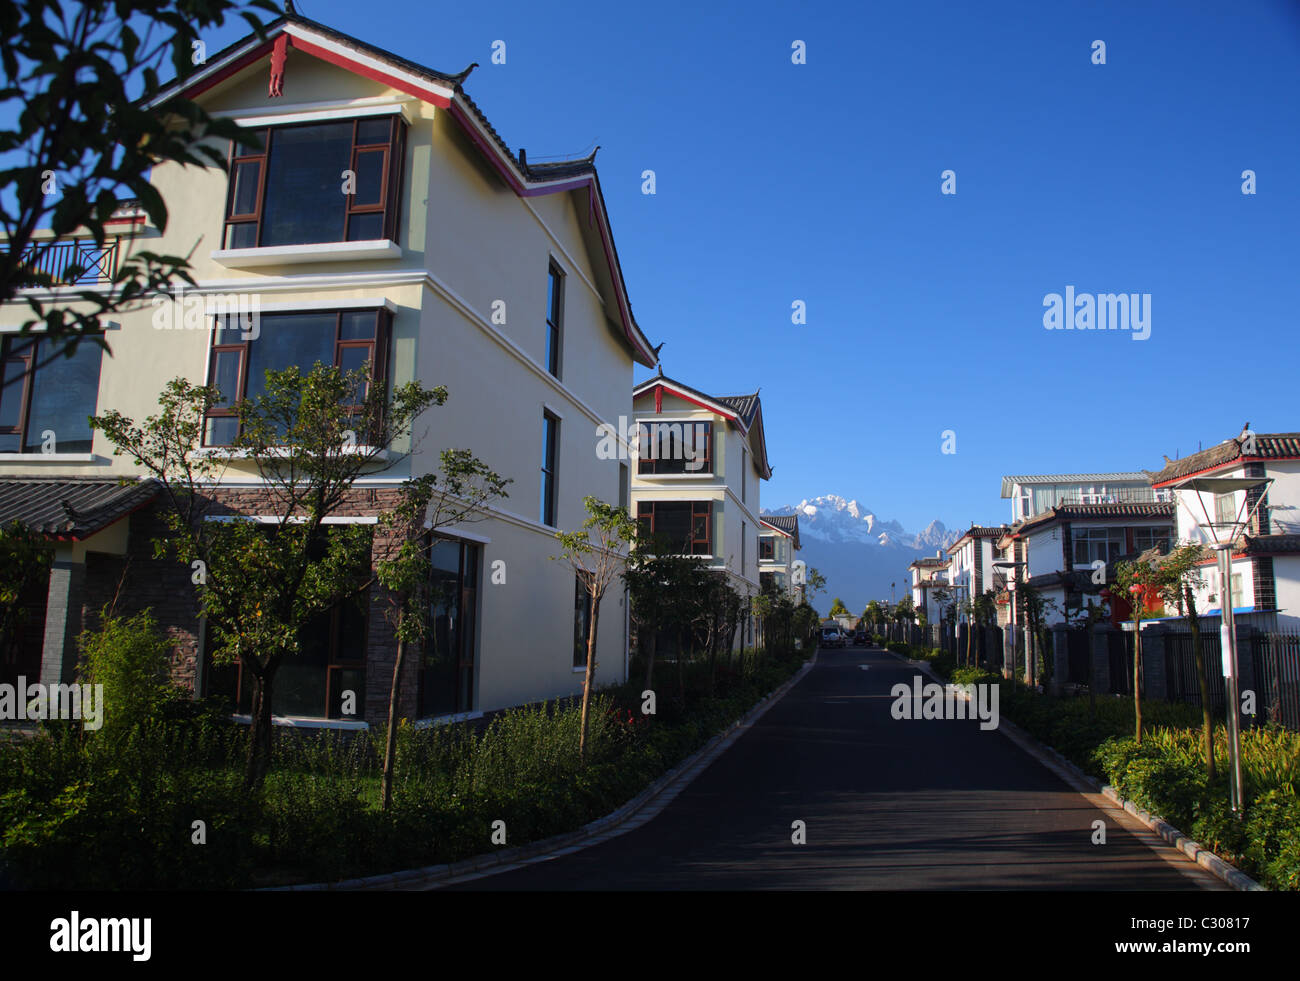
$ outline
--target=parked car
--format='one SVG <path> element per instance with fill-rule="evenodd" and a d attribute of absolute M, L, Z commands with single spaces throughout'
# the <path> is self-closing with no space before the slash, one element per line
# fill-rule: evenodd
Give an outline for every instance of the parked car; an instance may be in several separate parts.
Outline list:
<path fill-rule="evenodd" d="M 867 630 L 859 630 L 854 633 L 853 642 L 853 646 L 869 646 L 871 641 L 870 635 Z"/>
<path fill-rule="evenodd" d="M 821 632 L 820 646 L 827 649 L 836 648 L 842 648 L 846 646 L 844 638 L 840 631 L 836 628 L 823 628 Z"/>

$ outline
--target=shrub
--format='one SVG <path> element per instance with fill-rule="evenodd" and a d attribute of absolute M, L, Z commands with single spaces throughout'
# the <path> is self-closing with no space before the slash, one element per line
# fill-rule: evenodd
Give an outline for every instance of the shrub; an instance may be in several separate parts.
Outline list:
<path fill-rule="evenodd" d="M 129 618 L 107 617 L 97 632 L 85 631 L 79 637 L 81 673 L 87 683 L 103 686 L 103 725 L 107 733 L 119 733 L 136 727 L 147 720 L 159 718 L 169 705 L 185 697 L 185 690 L 170 681 L 170 661 L 173 645 L 160 631 L 150 611 L 146 610 Z"/>

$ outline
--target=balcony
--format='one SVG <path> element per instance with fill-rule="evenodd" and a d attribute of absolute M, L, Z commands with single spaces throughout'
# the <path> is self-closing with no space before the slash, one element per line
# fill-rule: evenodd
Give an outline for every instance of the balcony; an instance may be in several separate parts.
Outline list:
<path fill-rule="evenodd" d="M 24 287 L 50 288 L 64 286 L 98 285 L 111 283 L 117 271 L 119 252 L 119 239 L 113 239 L 101 247 L 92 239 L 41 242 L 30 246 L 23 255 L 21 265 L 26 274 L 21 281 Z"/>

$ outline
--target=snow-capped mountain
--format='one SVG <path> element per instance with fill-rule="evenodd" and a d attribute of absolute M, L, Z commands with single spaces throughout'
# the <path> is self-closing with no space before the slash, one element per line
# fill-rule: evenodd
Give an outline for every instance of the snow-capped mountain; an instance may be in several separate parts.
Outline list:
<path fill-rule="evenodd" d="M 898 521 L 882 519 L 859 501 L 834 495 L 824 495 L 802 501 L 797 505 L 762 510 L 764 514 L 798 515 L 802 549 L 797 555 L 811 567 L 816 567 L 827 579 L 827 591 L 815 598 L 813 603 L 824 611 L 835 597 L 842 598 L 851 611 L 860 612 L 870 599 L 888 599 L 892 595 L 901 599 L 910 585 L 909 564 L 918 558 L 932 557 L 956 540 L 960 533 L 948 530 L 941 521 L 935 520 L 919 533 L 909 533 Z"/>

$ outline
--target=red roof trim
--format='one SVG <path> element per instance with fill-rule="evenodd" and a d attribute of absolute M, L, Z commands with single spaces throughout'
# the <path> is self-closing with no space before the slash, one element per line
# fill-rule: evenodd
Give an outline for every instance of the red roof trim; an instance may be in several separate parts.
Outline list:
<path fill-rule="evenodd" d="M 292 47 L 325 61 L 377 82 L 388 85 L 405 93 L 422 99 L 440 108 L 448 108 L 451 104 L 450 98 L 433 89 L 420 86 L 412 82 L 369 67 L 353 59 L 322 47 L 302 37 L 290 25 L 287 29 Z"/>
<path fill-rule="evenodd" d="M 705 410 L 722 416 L 731 421 L 736 422 L 743 432 L 744 428 L 737 415 L 719 407 L 708 405 L 664 382 L 659 382 L 652 391 L 656 399 L 656 412 L 662 412 L 662 393 L 665 389 L 672 394 Z M 643 391 L 634 398 L 648 393 Z"/>
<path fill-rule="evenodd" d="M 793 534 L 771 524 L 760 518 L 760 523 L 768 527 L 768 528 L 781 534 L 788 538 L 793 539 Z"/>

